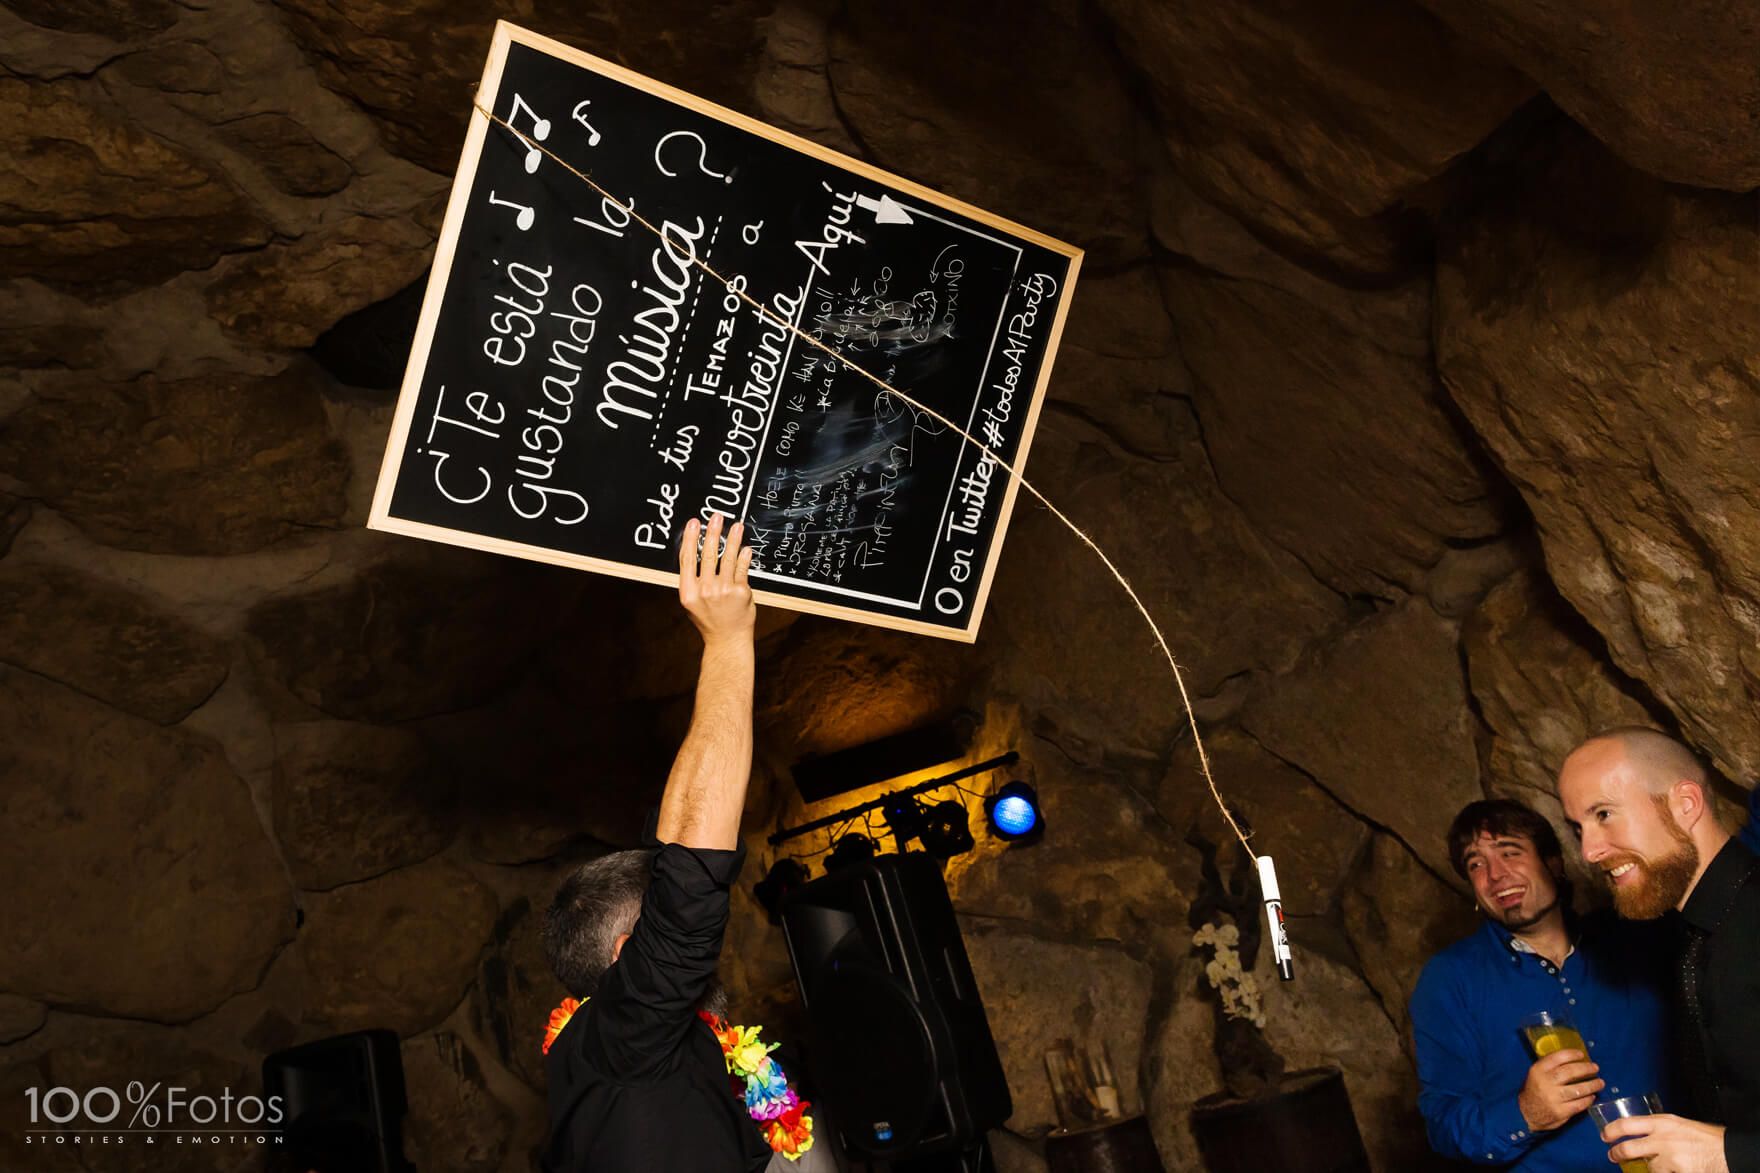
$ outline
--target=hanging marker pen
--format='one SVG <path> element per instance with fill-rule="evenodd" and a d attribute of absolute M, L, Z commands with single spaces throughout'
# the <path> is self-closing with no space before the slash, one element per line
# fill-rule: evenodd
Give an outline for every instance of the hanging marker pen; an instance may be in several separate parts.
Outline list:
<path fill-rule="evenodd" d="M 1265 908 L 1268 928 L 1277 967 L 1281 981 L 1293 980 L 1293 964 L 1277 881 L 1272 859 L 1269 855 L 1257 857 L 1257 865 Z"/>

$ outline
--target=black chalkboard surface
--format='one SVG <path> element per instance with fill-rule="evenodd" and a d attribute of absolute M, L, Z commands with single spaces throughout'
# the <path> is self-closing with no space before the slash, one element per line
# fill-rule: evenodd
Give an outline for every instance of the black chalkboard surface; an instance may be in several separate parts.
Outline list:
<path fill-rule="evenodd" d="M 1081 251 L 505 22 L 498 25 L 442 234 L 369 523 L 375 528 L 656 582 L 676 583 L 677 545 L 685 520 L 719 511 L 747 521 L 759 601 L 959 639 L 975 638 L 1017 484 L 992 457 L 904 399 L 930 407 L 1017 469 L 1025 458 L 1080 261 Z"/>

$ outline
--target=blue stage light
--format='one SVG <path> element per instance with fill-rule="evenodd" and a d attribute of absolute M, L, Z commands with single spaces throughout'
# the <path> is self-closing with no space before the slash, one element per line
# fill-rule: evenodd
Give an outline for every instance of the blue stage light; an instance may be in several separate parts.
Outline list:
<path fill-rule="evenodd" d="M 1010 835 L 1016 836 L 1029 832 L 1038 820 L 1038 813 L 1032 804 L 1023 797 L 1012 795 L 998 801 L 993 808 L 992 817 L 998 830 Z"/>
<path fill-rule="evenodd" d="M 1035 790 L 1025 782 L 1015 781 L 1002 786 L 986 803 L 986 811 L 992 833 L 1001 838 L 1012 841 L 1034 841 L 1043 833 L 1043 817 Z"/>

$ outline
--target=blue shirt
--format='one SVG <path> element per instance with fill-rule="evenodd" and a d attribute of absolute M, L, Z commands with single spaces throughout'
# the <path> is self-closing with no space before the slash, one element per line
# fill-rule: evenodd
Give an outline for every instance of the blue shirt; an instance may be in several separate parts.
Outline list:
<path fill-rule="evenodd" d="M 1667 962 L 1671 954 L 1657 922 L 1622 922 L 1608 912 L 1585 917 L 1578 927 L 1575 950 L 1561 966 L 1513 947 L 1511 932 L 1488 919 L 1476 933 L 1438 953 L 1425 966 L 1409 1004 L 1421 1087 L 1419 1105 L 1433 1149 L 1446 1156 L 1537 1173 L 1602 1173 L 1611 1169 L 1607 1149 L 1586 1111 L 1552 1132 L 1531 1133 L 1516 1100 L 1534 1060 L 1519 1029 L 1522 1017 L 1543 1010 L 1563 1011 L 1574 1020 L 1607 1086 L 1600 1097 L 1660 1093 L 1666 1108 L 1674 1099 L 1665 1046 Z"/>

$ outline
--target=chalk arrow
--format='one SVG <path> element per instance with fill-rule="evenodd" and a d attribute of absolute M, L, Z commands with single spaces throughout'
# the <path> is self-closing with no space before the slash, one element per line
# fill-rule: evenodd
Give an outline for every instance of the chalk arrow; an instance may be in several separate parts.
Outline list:
<path fill-rule="evenodd" d="M 877 198 L 862 196 L 857 196 L 857 204 L 866 210 L 874 212 L 877 224 L 901 224 L 908 225 L 914 222 L 907 210 L 888 195 L 883 194 Z"/>

